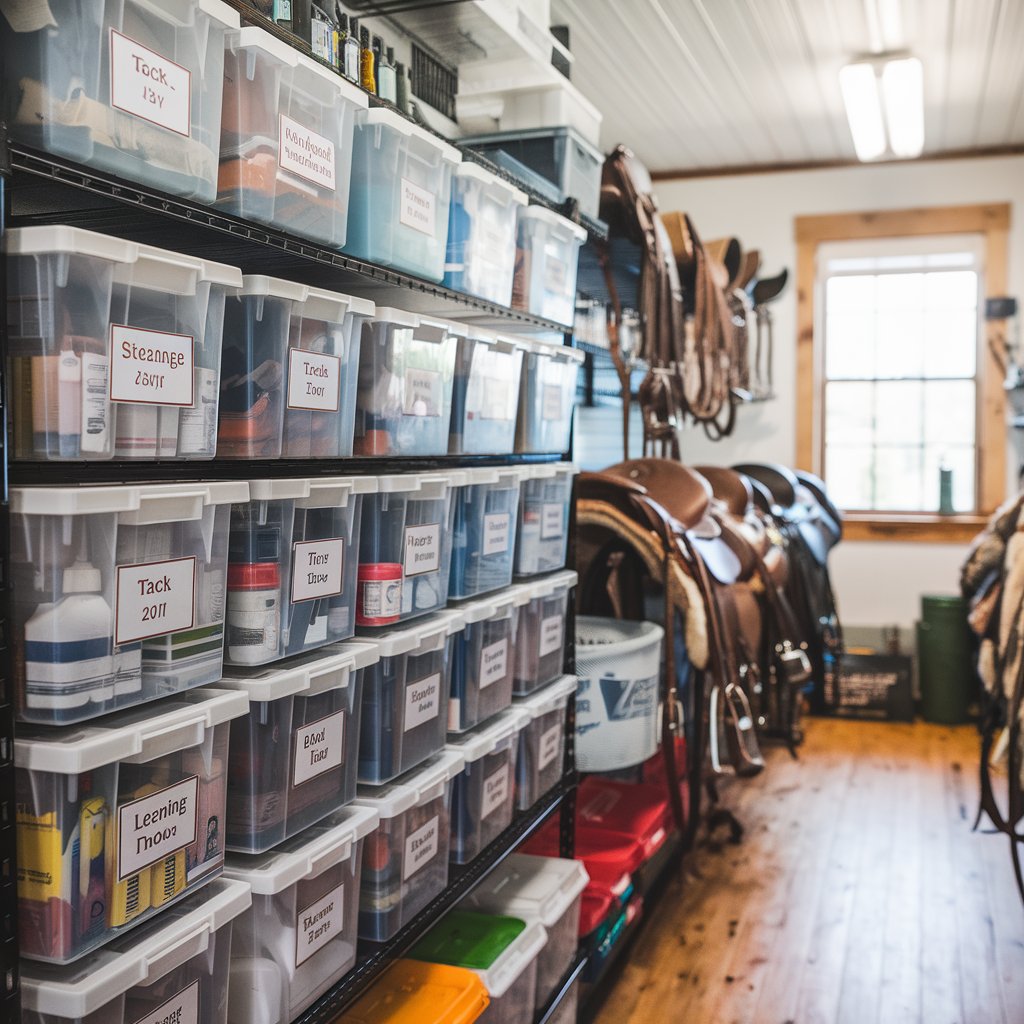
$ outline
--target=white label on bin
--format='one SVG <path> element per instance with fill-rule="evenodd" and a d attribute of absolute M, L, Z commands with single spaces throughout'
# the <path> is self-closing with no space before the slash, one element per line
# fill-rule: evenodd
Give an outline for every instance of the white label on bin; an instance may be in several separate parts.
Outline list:
<path fill-rule="evenodd" d="M 408 577 L 436 571 L 440 568 L 441 533 L 440 524 L 406 527 L 405 534 L 404 575 Z"/>
<path fill-rule="evenodd" d="M 368 580 L 361 583 L 361 617 L 367 620 L 396 618 L 401 615 L 402 599 L 402 579 L 395 580 L 376 581 Z"/>
<path fill-rule="evenodd" d="M 545 272 L 545 291 L 566 294 L 568 282 L 568 265 L 565 260 L 552 256 L 548 251 L 546 255 Z"/>
<path fill-rule="evenodd" d="M 559 503 L 546 503 L 542 506 L 540 534 L 542 540 L 546 540 L 558 538 L 563 534 L 563 505 Z"/>
<path fill-rule="evenodd" d="M 553 761 L 558 752 L 561 738 L 564 733 L 564 726 L 562 722 L 550 727 L 541 734 L 538 751 L 538 770 L 542 771 Z"/>
<path fill-rule="evenodd" d="M 483 555 L 488 556 L 508 552 L 510 544 L 510 537 L 511 515 L 507 513 L 496 513 L 492 514 L 485 514 L 483 524 Z"/>
<path fill-rule="evenodd" d="M 195 620 L 196 570 L 197 560 L 194 556 L 178 559 L 117 566 L 116 574 L 115 621 L 115 643 L 120 645 L 193 628 Z"/>
<path fill-rule="evenodd" d="M 335 596 L 343 591 L 344 540 L 339 538 L 302 542 L 296 542 L 293 546 L 292 585 L 291 602 L 296 603 L 319 598 Z"/>
<path fill-rule="evenodd" d="M 442 386 L 441 373 L 419 368 L 410 367 L 405 370 L 404 379 L 404 388 L 403 411 L 404 415 L 423 417 L 440 417 L 442 407 Z"/>
<path fill-rule="evenodd" d="M 280 146 L 279 153 L 279 164 L 281 168 L 327 190 L 335 191 L 336 171 L 335 145 L 330 140 L 308 129 L 282 113 L 279 117 Z"/>
<path fill-rule="evenodd" d="M 198 776 L 192 776 L 182 781 L 119 807 L 118 820 L 117 879 L 121 881 L 189 846 L 196 841 L 198 812 Z"/>
<path fill-rule="evenodd" d="M 406 688 L 406 702 L 404 722 L 404 731 L 409 731 L 437 717 L 440 709 L 441 683 L 441 675 L 436 673 L 432 675 L 408 684 Z"/>
<path fill-rule="evenodd" d="M 194 336 L 154 331 L 115 324 L 111 326 L 110 400 L 116 402 L 183 407 L 191 407 L 194 403 Z"/>
<path fill-rule="evenodd" d="M 345 712 L 342 711 L 295 730 L 295 742 L 292 785 L 297 786 L 341 765 L 344 759 L 344 742 Z"/>
<path fill-rule="evenodd" d="M 514 405 L 510 401 L 510 385 L 509 381 L 492 377 L 484 377 L 482 384 L 482 400 L 479 418 L 483 420 L 500 421 L 510 421 L 514 414 Z"/>
<path fill-rule="evenodd" d="M 563 644 L 563 618 L 557 615 L 541 619 L 539 654 L 543 657 L 555 651 Z"/>
<path fill-rule="evenodd" d="M 546 421 L 558 421 L 562 419 L 562 390 L 560 386 L 548 384 L 543 386 L 542 397 L 542 419 Z"/>
<path fill-rule="evenodd" d="M 288 409 L 328 412 L 338 412 L 340 405 L 341 357 L 290 348 L 289 355 Z"/>
<path fill-rule="evenodd" d="M 480 661 L 479 686 L 481 690 L 491 685 L 505 677 L 508 667 L 508 654 L 509 640 L 505 638 L 482 648 Z"/>
<path fill-rule="evenodd" d="M 417 185 L 405 178 L 401 178 L 402 193 L 399 214 L 399 219 L 402 224 L 425 234 L 433 236 L 436 230 L 436 196 L 431 192 Z"/>
<path fill-rule="evenodd" d="M 191 984 L 155 1009 L 137 1020 L 134 1024 L 200 1024 L 198 1011 L 199 1005 L 199 978 Z"/>
<path fill-rule="evenodd" d="M 482 797 L 481 818 L 485 819 L 505 803 L 509 795 L 510 765 L 506 762 L 498 769 L 484 779 Z"/>
<path fill-rule="evenodd" d="M 438 852 L 439 844 L 439 816 L 435 816 L 408 836 L 406 840 L 403 868 L 403 881 L 407 881 L 410 877 L 431 861 Z"/>
<path fill-rule="evenodd" d="M 187 69 L 111 28 L 110 47 L 110 84 L 111 106 L 187 137 L 191 136 L 191 72 Z"/>
<path fill-rule="evenodd" d="M 344 883 L 333 889 L 310 905 L 298 911 L 296 922 L 296 953 L 295 964 L 297 968 L 333 939 L 341 935 L 344 928 Z"/>

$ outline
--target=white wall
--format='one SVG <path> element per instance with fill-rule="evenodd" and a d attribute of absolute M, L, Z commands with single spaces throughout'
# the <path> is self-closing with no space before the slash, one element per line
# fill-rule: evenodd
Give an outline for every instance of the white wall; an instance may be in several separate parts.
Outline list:
<path fill-rule="evenodd" d="M 794 216 L 891 208 L 994 202 L 1014 202 L 1010 241 L 1009 294 L 1020 295 L 1024 270 L 1024 160 L 1024 156 L 925 162 L 658 182 L 656 188 L 661 210 L 688 210 L 705 240 L 736 233 L 745 247 L 761 249 L 763 271 L 769 276 L 785 265 L 795 275 Z M 966 549 L 960 545 L 850 543 L 841 544 L 834 555 L 835 581 L 843 619 L 852 625 L 912 624 L 918 613 L 921 592 L 956 592 L 958 567 Z M 778 397 L 774 402 L 742 409 L 733 437 L 713 444 L 698 430 L 687 433 L 682 457 L 689 463 L 712 462 L 727 464 L 741 460 L 775 460 L 792 464 L 795 453 L 795 283 L 791 283 L 773 307 L 775 324 L 774 380 Z"/>

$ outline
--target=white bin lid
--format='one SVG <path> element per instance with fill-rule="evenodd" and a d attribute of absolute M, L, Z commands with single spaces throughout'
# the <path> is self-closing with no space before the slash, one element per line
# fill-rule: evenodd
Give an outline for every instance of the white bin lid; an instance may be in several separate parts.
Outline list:
<path fill-rule="evenodd" d="M 12 488 L 10 494 L 11 512 L 29 515 L 87 515 L 107 513 L 120 513 L 123 521 L 137 525 L 171 521 L 192 521 L 201 518 L 203 506 L 240 503 L 249 500 L 249 485 L 243 481 L 223 481 L 219 482 L 195 482 L 155 485 L 122 485 L 94 487 L 34 487 Z"/>
<path fill-rule="evenodd" d="M 507 588 L 479 598 L 475 599 L 461 605 L 457 609 L 466 625 L 488 620 L 503 614 L 517 605 L 515 588 Z"/>
<path fill-rule="evenodd" d="M 528 353 L 543 356 L 560 362 L 575 362 L 581 365 L 585 360 L 586 354 L 580 349 L 558 343 L 547 342 L 534 339 L 524 339 L 519 343 Z"/>
<path fill-rule="evenodd" d="M 297 282 L 264 275 L 244 275 L 240 287 L 236 291 L 237 295 L 280 298 L 304 304 L 307 308 L 302 311 L 303 315 L 339 323 L 347 313 L 365 316 L 374 316 L 375 304 L 370 300 L 324 289 L 316 288 Z"/>
<path fill-rule="evenodd" d="M 297 835 L 265 853 L 254 856 L 227 854 L 223 872 L 225 876 L 248 884 L 255 895 L 275 895 L 304 879 L 317 877 L 329 868 L 349 858 L 355 843 L 364 838 L 376 829 L 379 819 L 377 810 L 366 806 L 350 806 L 307 828 Z"/>
<path fill-rule="evenodd" d="M 249 698 L 245 692 L 204 688 L 192 690 L 161 702 L 118 712 L 84 725 L 64 727 L 20 727 L 14 744 L 16 765 L 21 769 L 75 775 L 117 762 L 144 763 L 160 756 L 201 745 L 210 729 L 248 713 Z"/>
<path fill-rule="evenodd" d="M 304 73 L 312 73 L 324 81 L 322 88 L 326 91 L 339 93 L 349 102 L 364 110 L 368 107 L 368 95 L 361 89 L 327 67 L 258 27 L 245 27 L 226 41 L 227 49 L 245 48 L 258 48 L 283 65 L 293 68 L 302 68 Z"/>
<path fill-rule="evenodd" d="M 370 807 L 377 811 L 381 819 L 393 818 L 411 808 L 420 806 L 441 795 L 446 785 L 460 773 L 464 765 L 463 755 L 455 750 L 445 749 L 424 762 L 420 767 L 409 772 L 389 784 L 378 786 L 360 785 L 354 805 Z"/>
<path fill-rule="evenodd" d="M 496 750 L 502 743 L 522 731 L 530 720 L 528 715 L 516 707 L 504 711 L 486 724 L 449 740 L 445 747 L 461 753 L 467 766 L 477 761 Z"/>
<path fill-rule="evenodd" d="M 359 641 L 375 648 L 378 658 L 389 658 L 413 652 L 439 650 L 448 636 L 460 630 L 464 624 L 462 617 L 457 609 L 440 611 L 416 620 L 402 628 L 387 631 L 374 636 L 361 637 Z"/>
<path fill-rule="evenodd" d="M 495 914 L 540 921 L 548 929 L 555 924 L 587 886 L 590 877 L 581 861 L 514 853 L 508 857 L 477 886 L 466 900 L 466 905 Z"/>
<path fill-rule="evenodd" d="M 588 234 L 586 229 L 542 205 L 532 204 L 519 211 L 519 220 L 530 220 L 541 221 L 565 233 L 570 234 L 580 244 L 586 240 Z"/>
<path fill-rule="evenodd" d="M 576 692 L 578 684 L 577 676 L 572 675 L 564 675 L 525 698 L 514 697 L 514 707 L 528 713 L 531 719 L 537 719 L 551 712 L 565 707 L 570 697 Z"/>
<path fill-rule="evenodd" d="M 197 6 L 202 12 L 215 19 L 229 29 L 237 29 L 241 23 L 239 13 L 220 0 L 198 0 Z"/>
<path fill-rule="evenodd" d="M 562 570 L 547 576 L 541 577 L 519 585 L 515 587 L 517 605 L 522 605 L 536 599 L 548 597 L 560 590 L 566 590 L 576 585 L 578 578 L 577 572 L 570 570 Z"/>
<path fill-rule="evenodd" d="M 359 476 L 343 477 L 325 477 L 310 478 L 253 480 L 249 482 L 250 499 L 264 501 L 294 499 L 303 507 L 313 508 L 330 507 L 342 508 L 348 505 L 349 496 L 356 494 L 377 493 L 376 478 Z"/>
<path fill-rule="evenodd" d="M 413 137 L 437 150 L 443 160 L 456 166 L 462 162 L 461 152 L 455 147 L 420 127 L 400 113 L 384 107 L 377 107 L 361 111 L 358 116 L 357 124 L 368 125 L 383 125 L 407 137 Z"/>
<path fill-rule="evenodd" d="M 492 1000 L 503 996 L 536 959 L 547 942 L 547 935 L 542 924 L 536 920 L 526 921 L 526 928 L 505 948 L 488 969 L 473 969 L 475 974 L 482 980 Z"/>
<path fill-rule="evenodd" d="M 461 164 L 452 172 L 455 177 L 477 181 L 490 191 L 500 192 L 515 204 L 525 207 L 529 201 L 526 193 L 509 182 L 472 160 L 463 160 Z"/>
<path fill-rule="evenodd" d="M 503 487 L 511 487 L 520 482 L 522 478 L 522 466 L 484 466 L 463 468 L 460 472 L 466 477 L 458 486 L 470 486 L 494 484 L 499 484 Z"/>
<path fill-rule="evenodd" d="M 420 340 L 441 342 L 447 336 L 465 337 L 468 333 L 468 326 L 458 322 L 390 307 L 382 307 L 378 306 L 372 319 L 376 322 L 380 322 L 418 330 L 425 334 L 430 333 L 422 330 L 424 328 L 433 328 L 436 338 L 424 337 Z M 391 113 L 380 108 L 380 113 Z"/>
<path fill-rule="evenodd" d="M 376 478 L 378 493 L 408 494 L 427 500 L 444 497 L 446 492 L 453 487 L 462 486 L 465 478 L 465 470 L 455 469 L 447 469 L 442 472 L 419 473 L 380 476 Z"/>
<path fill-rule="evenodd" d="M 578 464 L 561 461 L 555 462 L 527 463 L 522 466 L 524 480 L 554 479 L 556 477 L 578 476 L 579 470 Z"/>
<path fill-rule="evenodd" d="M 296 695 L 309 697 L 330 691 L 347 689 L 351 682 L 351 673 L 378 660 L 377 651 L 368 645 L 339 645 L 322 648 L 313 653 L 255 669 L 225 665 L 219 686 L 229 689 L 244 691 L 251 702 L 269 702 Z"/>
<path fill-rule="evenodd" d="M 151 984 L 208 949 L 211 935 L 251 906 L 250 887 L 243 882 L 215 878 L 194 895 L 162 911 L 158 919 L 159 926 L 143 927 L 104 946 L 69 966 L 42 964 L 24 960 L 21 965 L 21 997 L 23 1009 L 69 1020 L 79 1020 L 95 1012 L 137 985 Z"/>

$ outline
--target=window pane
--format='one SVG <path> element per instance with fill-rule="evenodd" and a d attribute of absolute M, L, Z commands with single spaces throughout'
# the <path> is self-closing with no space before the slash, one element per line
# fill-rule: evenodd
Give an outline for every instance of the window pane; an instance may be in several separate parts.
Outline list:
<path fill-rule="evenodd" d="M 925 302 L 929 308 L 961 309 L 977 307 L 978 295 L 978 277 L 974 271 L 951 271 L 949 272 L 932 272 L 926 275 Z"/>
<path fill-rule="evenodd" d="M 877 321 L 877 376 L 886 378 L 919 377 L 924 374 L 924 325 L 921 310 L 879 310 Z"/>
<path fill-rule="evenodd" d="M 925 494 L 927 502 L 923 507 L 928 510 L 938 511 L 939 505 L 939 468 L 943 465 L 952 471 L 953 491 L 953 506 L 955 512 L 970 512 L 976 508 L 975 480 L 975 448 L 963 446 L 949 447 L 930 446 L 925 453 L 925 477 L 926 489 Z"/>
<path fill-rule="evenodd" d="M 891 445 L 920 445 L 924 442 L 923 421 L 923 384 L 917 381 L 910 382 L 882 381 L 876 385 L 875 420 L 876 443 Z"/>
<path fill-rule="evenodd" d="M 835 310 L 862 310 L 874 308 L 875 277 L 871 275 L 853 275 L 841 277 L 832 277 L 828 279 L 826 287 L 826 310 L 830 313 Z"/>
<path fill-rule="evenodd" d="M 879 310 L 913 310 L 920 311 L 924 306 L 924 274 L 903 273 L 881 275 L 876 278 L 877 306 Z"/>
<path fill-rule="evenodd" d="M 914 510 L 922 508 L 923 493 L 922 448 L 915 446 L 879 447 L 876 452 L 875 468 L 876 494 L 875 508 L 881 510 Z"/>
<path fill-rule="evenodd" d="M 827 336 L 826 351 L 826 377 L 833 379 L 874 377 L 876 372 L 873 314 L 869 311 L 833 311 L 829 314 L 826 332 Z"/>
<path fill-rule="evenodd" d="M 976 384 L 973 380 L 959 381 L 936 380 L 926 383 L 924 390 L 924 432 L 929 442 L 938 446 L 947 445 L 974 445 L 976 428 L 975 411 Z"/>
<path fill-rule="evenodd" d="M 845 509 L 868 509 L 872 507 L 873 495 L 873 478 L 872 474 L 873 450 L 867 446 L 834 446 L 830 444 L 826 450 L 825 470 L 830 495 L 839 507 Z"/>
<path fill-rule="evenodd" d="M 874 438 L 874 384 L 858 382 L 828 382 L 825 393 L 826 435 L 830 444 L 845 445 L 870 445 Z"/>
<path fill-rule="evenodd" d="M 926 313 L 925 332 L 925 370 L 928 377 L 973 377 L 975 373 L 978 322 L 976 311 L 972 309 L 950 310 L 931 309 Z"/>

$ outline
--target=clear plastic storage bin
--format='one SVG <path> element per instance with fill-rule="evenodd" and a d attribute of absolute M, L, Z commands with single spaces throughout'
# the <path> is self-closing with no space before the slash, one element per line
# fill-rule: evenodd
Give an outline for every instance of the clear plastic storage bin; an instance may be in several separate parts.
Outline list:
<path fill-rule="evenodd" d="M 363 323 L 375 312 L 370 301 L 266 276 L 245 276 L 241 288 L 227 298 L 217 451 L 219 458 L 293 458 L 346 457 L 352 454 L 357 372 Z"/>
<path fill-rule="evenodd" d="M 450 740 L 448 748 L 458 751 L 464 758 L 465 766 L 454 782 L 452 798 L 452 830 L 450 856 L 454 863 L 466 864 L 478 855 L 511 824 L 514 810 L 516 768 L 520 734 L 529 718 L 518 709 L 506 710 L 489 722 Z"/>
<path fill-rule="evenodd" d="M 227 987 L 234 921 L 250 907 L 250 888 L 241 882 L 218 879 L 168 909 L 159 918 L 80 960 L 73 967 L 26 962 L 21 965 L 20 982 L 23 1024 L 221 1024 L 227 1024 Z"/>
<path fill-rule="evenodd" d="M 497 590 L 511 584 L 518 515 L 519 490 L 522 471 L 520 467 L 481 467 L 464 470 L 465 481 L 453 488 L 454 520 L 449 597 L 458 600 Z"/>
<path fill-rule="evenodd" d="M 485 1010 L 489 1000 L 484 984 L 473 972 L 464 969 L 404 959 L 392 963 L 352 1005 L 338 1019 L 337 1024 L 473 1024 Z"/>
<path fill-rule="evenodd" d="M 348 213 L 353 123 L 358 111 L 364 111 L 369 103 L 366 93 L 328 68 L 259 28 L 247 27 L 227 35 L 224 63 L 224 99 L 217 204 L 229 213 L 338 248 L 345 244 Z"/>
<path fill-rule="evenodd" d="M 489 454 L 504 455 L 513 453 L 524 349 L 522 345 L 475 328 L 470 328 L 468 336 L 460 339 L 455 367 L 449 446 L 450 454 Z"/>
<path fill-rule="evenodd" d="M 374 493 L 377 485 L 373 477 L 324 477 L 309 479 L 251 480 L 249 502 L 233 505 L 227 574 L 225 661 L 233 665 L 260 665 L 349 638 L 354 634 L 361 517 L 364 495 Z"/>
<path fill-rule="evenodd" d="M 356 803 L 376 810 L 380 818 L 379 829 L 367 840 L 363 862 L 360 891 L 359 938 L 376 943 L 387 941 L 446 888 L 448 880 L 451 784 L 463 765 L 462 755 L 452 751 L 443 751 L 418 769 L 385 786 L 360 788 Z"/>
<path fill-rule="evenodd" d="M 516 267 L 512 297 L 512 307 L 570 326 L 574 323 L 579 250 L 587 236 L 586 230 L 543 206 L 530 206 L 519 210 Z"/>
<path fill-rule="evenodd" d="M 451 205 L 444 279 L 445 286 L 505 306 L 510 306 L 515 265 L 517 212 L 528 204 L 527 196 L 521 190 L 474 162 L 466 160 L 454 169 L 451 190 Z"/>
<path fill-rule="evenodd" d="M 51 0 L 44 4 L 5 3 L 6 18 L 0 18 L 3 45 L 4 93 L 12 100 L 8 118 L 12 135 L 32 146 L 154 188 L 208 203 L 214 201 L 220 138 L 225 32 L 240 25 L 238 13 L 216 0 L 186 0 L 157 4 L 141 0 Z"/>
<path fill-rule="evenodd" d="M 373 108 L 357 114 L 352 157 L 352 180 L 346 253 L 439 283 L 444 275 L 453 169 L 462 162 L 459 150 L 409 121 L 400 113 L 383 108 Z"/>
<path fill-rule="evenodd" d="M 448 471 L 444 473 L 396 475 L 377 477 L 378 493 L 365 499 L 359 549 L 357 626 L 370 630 L 386 628 L 444 607 L 448 601 L 454 512 L 453 491 L 464 479 L 463 471 Z"/>
<path fill-rule="evenodd" d="M 578 471 L 575 465 L 567 463 L 539 463 L 524 467 L 519 502 L 519 518 L 514 573 L 521 578 L 564 568 L 566 561 L 570 510 L 574 477 Z"/>
<path fill-rule="evenodd" d="M 568 450 L 571 436 L 578 374 L 586 356 L 582 351 L 564 346 L 558 346 L 537 342 L 530 343 L 524 360 L 516 441 L 516 452 L 532 454 L 560 454 Z"/>
<path fill-rule="evenodd" d="M 339 809 L 355 798 L 363 672 L 378 659 L 374 648 L 365 644 L 350 644 L 303 656 L 273 667 L 251 671 L 228 667 L 220 686 L 244 691 L 249 699 L 249 715 L 232 722 L 228 786 L 229 795 L 225 845 L 229 851 L 260 854 Z"/>
<path fill-rule="evenodd" d="M 201 689 L 167 700 L 155 708 L 133 709 L 75 729 L 24 728 L 15 741 L 18 917 L 20 954 L 26 958 L 67 964 L 152 916 L 219 873 L 222 868 L 230 721 L 246 713 L 247 697 L 243 693 Z"/>
<path fill-rule="evenodd" d="M 521 696 L 528 695 L 562 675 L 565 656 L 565 627 L 567 615 L 569 590 L 577 583 L 577 574 L 572 571 L 563 571 L 519 586 L 517 600 L 522 602 L 517 609 L 516 654 L 514 694 Z"/>
<path fill-rule="evenodd" d="M 11 490 L 11 581 L 13 585 L 14 675 L 18 713 L 24 720 L 48 724 L 69 724 L 218 680 L 222 669 L 230 503 L 247 499 L 249 486 L 243 482 L 197 483 L 96 487 L 24 487 Z"/>
<path fill-rule="evenodd" d="M 563 676 L 555 682 L 516 702 L 515 707 L 529 714 L 530 720 L 522 732 L 517 767 L 517 808 L 527 810 L 559 781 L 563 774 L 566 728 L 566 707 L 575 694 L 577 681 L 575 676 Z"/>
<path fill-rule="evenodd" d="M 582 894 L 589 881 L 588 873 L 580 861 L 513 853 L 482 881 L 467 898 L 465 905 L 486 913 L 506 916 L 542 923 L 547 936 L 547 942 L 538 961 L 536 1000 L 538 1008 L 545 1006 L 574 961 L 576 956 Z"/>
<path fill-rule="evenodd" d="M 379 456 L 416 456 L 447 454 L 458 336 L 466 334 L 465 326 L 390 308 L 379 308 L 365 330 L 360 354 L 354 449 L 356 455 Z"/>
<path fill-rule="evenodd" d="M 378 785 L 387 782 L 418 765 L 444 746 L 448 718 L 449 672 L 447 638 L 461 624 L 457 615 L 442 613 L 396 631 L 384 633 L 364 642 L 373 647 L 380 659 L 365 671 L 359 746 L 358 782 Z"/>
<path fill-rule="evenodd" d="M 465 732 L 511 706 L 515 652 L 516 598 L 514 591 L 507 591 L 464 604 L 455 612 L 462 626 L 450 635 L 448 660 L 450 687 L 448 731 L 452 733 Z"/>
<path fill-rule="evenodd" d="M 367 807 L 354 807 L 330 817 L 269 852 L 257 856 L 231 855 L 225 867 L 225 876 L 247 883 L 252 889 L 252 908 L 236 922 L 231 963 L 228 1008 L 229 1024 L 287 1024 L 338 981 L 355 965 L 359 883 L 364 844 L 378 824 L 377 812 Z"/>
<path fill-rule="evenodd" d="M 13 402 L 12 428 L 15 458 L 72 461 L 111 459 L 209 459 L 215 455 L 225 292 L 241 285 L 241 272 L 233 267 L 73 227 L 39 226 L 7 232 L 7 303 L 9 392 Z"/>
<path fill-rule="evenodd" d="M 517 918 L 493 916 L 466 910 L 456 910 L 450 912 L 419 941 L 410 954 L 413 958 L 472 969 L 484 983 L 490 996 L 490 1005 L 478 1020 L 484 1024 L 532 1024 L 536 1010 L 535 995 L 538 958 L 546 942 L 544 927 L 536 921 L 526 922 Z"/>

